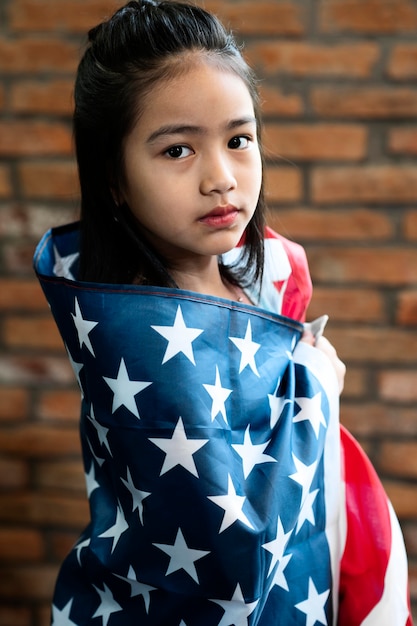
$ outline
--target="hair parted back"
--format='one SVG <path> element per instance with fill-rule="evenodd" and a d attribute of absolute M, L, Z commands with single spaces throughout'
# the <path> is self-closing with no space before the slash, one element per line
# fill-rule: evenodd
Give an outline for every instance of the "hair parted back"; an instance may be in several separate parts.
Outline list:
<path fill-rule="evenodd" d="M 109 19 L 90 30 L 88 37 L 88 45 L 79 65 L 75 85 L 74 135 L 81 191 L 81 212 L 80 279 L 95 282 L 130 283 L 139 277 L 139 282 L 161 286 L 175 286 L 165 262 L 141 235 L 134 217 L 126 205 L 118 206 L 116 199 L 123 180 L 124 169 L 123 156 L 124 141 L 141 114 L 141 101 L 159 81 L 169 78 L 182 71 L 184 54 L 196 52 L 209 58 L 221 68 L 239 75 L 247 86 L 254 102 L 255 114 L 259 122 L 257 88 L 252 72 L 244 60 L 233 38 L 215 16 L 196 6 L 179 2 L 148 0 L 131 0 Z M 264 204 L 262 191 L 257 208 L 245 232 L 245 248 L 244 267 L 239 270 L 222 267 L 222 271 L 229 280 L 243 284 L 261 278 L 263 263 Z"/>

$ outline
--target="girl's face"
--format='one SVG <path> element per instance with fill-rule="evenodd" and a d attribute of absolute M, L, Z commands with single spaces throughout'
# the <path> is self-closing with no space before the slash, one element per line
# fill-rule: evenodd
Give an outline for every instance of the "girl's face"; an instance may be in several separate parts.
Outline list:
<path fill-rule="evenodd" d="M 126 201 L 145 235 L 158 252 L 162 254 L 172 268 L 178 270 L 197 267 L 203 258 L 217 256 L 236 246 L 255 210 L 260 193 L 262 172 L 253 103 L 247 87 L 239 76 L 202 62 L 177 77 L 157 85 L 146 97 L 140 118 L 125 141 L 124 150 L 125 167 L 122 200 Z"/>

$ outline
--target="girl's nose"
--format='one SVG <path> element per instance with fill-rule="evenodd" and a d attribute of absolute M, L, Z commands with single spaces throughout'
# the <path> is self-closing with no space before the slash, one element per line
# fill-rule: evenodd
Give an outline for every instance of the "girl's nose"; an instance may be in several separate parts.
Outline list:
<path fill-rule="evenodd" d="M 228 165 L 227 158 L 217 157 L 209 160 L 205 163 L 200 185 L 200 190 L 203 195 L 218 194 L 223 194 L 229 192 L 237 187 L 237 182 L 229 164 Z"/>

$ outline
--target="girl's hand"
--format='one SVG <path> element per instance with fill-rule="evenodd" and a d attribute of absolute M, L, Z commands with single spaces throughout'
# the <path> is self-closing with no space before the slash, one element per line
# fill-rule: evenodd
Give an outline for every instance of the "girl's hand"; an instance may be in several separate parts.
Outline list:
<path fill-rule="evenodd" d="M 346 372 L 346 365 L 340 360 L 334 347 L 323 335 L 316 340 L 314 336 L 310 330 L 305 330 L 301 339 L 301 340 L 323 351 L 329 358 L 335 370 L 339 386 L 339 393 L 341 393 L 344 387 L 344 380 Z"/>

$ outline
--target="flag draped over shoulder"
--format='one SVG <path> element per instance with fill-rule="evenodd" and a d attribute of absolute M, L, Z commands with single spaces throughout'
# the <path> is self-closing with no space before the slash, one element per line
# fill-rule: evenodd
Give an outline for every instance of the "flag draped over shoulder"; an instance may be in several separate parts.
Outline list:
<path fill-rule="evenodd" d="M 325 354 L 300 341 L 302 324 L 258 308 L 185 291 L 141 286 L 102 285 L 76 282 L 72 273 L 76 263 L 77 229 L 65 228 L 48 233 L 37 248 L 34 265 L 62 336 L 82 393 L 81 436 L 91 522 L 60 569 L 53 602 L 52 619 L 53 626 L 298 626 L 339 623 L 339 584 L 347 582 L 340 569 L 351 538 L 345 505 L 344 473 L 345 457 L 341 455 L 337 385 L 334 372 Z M 366 622 L 366 613 L 343 624 L 386 624 L 382 621 Z M 406 625 L 407 614 L 402 619 L 385 623 Z M 377 606 L 383 591 L 370 603 Z"/>

